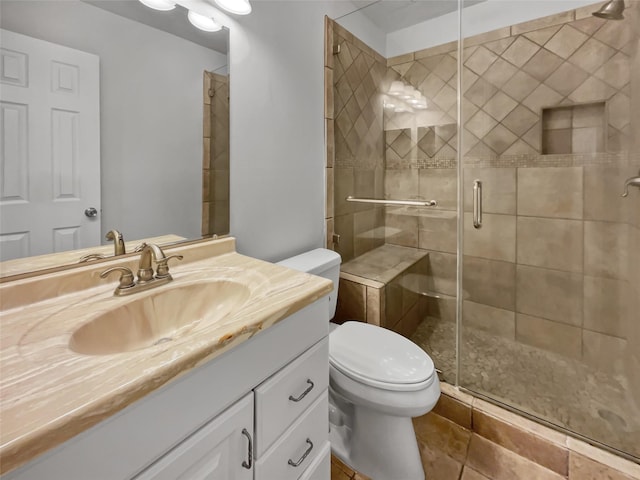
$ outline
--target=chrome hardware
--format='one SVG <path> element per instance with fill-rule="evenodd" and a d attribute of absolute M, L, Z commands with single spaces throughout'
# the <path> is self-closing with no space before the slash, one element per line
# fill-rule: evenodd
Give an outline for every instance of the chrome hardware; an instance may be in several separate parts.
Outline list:
<path fill-rule="evenodd" d="M 248 461 L 243 461 L 242 466 L 243 467 L 247 469 L 251 469 L 252 467 L 253 460 L 252 451 L 253 450 L 252 445 L 252 440 L 251 436 L 247 430 L 243 428 L 242 433 L 242 434 L 246 436 L 248 440 Z"/>
<path fill-rule="evenodd" d="M 128 295 L 137 292 L 143 291 L 166 284 L 173 280 L 169 272 L 168 260 L 175 258 L 182 259 L 182 255 L 173 255 L 167 258 L 160 247 L 154 244 L 148 244 L 144 243 L 142 246 L 139 265 L 137 273 L 137 280 L 133 281 L 133 276 L 130 269 L 123 267 L 116 267 L 104 272 L 101 276 L 105 275 L 114 270 L 119 269 L 128 271 L 128 275 L 126 275 L 126 285 L 123 284 L 124 273 L 119 285 L 114 291 L 114 295 L 119 296 Z M 153 260 L 157 265 L 157 269 L 155 275 L 152 265 Z"/>
<path fill-rule="evenodd" d="M 333 55 L 337 55 L 337 54 L 341 53 L 341 45 L 339 44 L 335 45 L 334 44 L 332 51 Z"/>
<path fill-rule="evenodd" d="M 340 243 L 340 235 L 334 233 L 332 236 L 332 240 L 335 245 L 339 245 Z"/>
<path fill-rule="evenodd" d="M 85 209 L 84 213 L 86 217 L 93 218 L 97 217 L 98 216 L 98 212 L 96 208 L 92 207 Z"/>
<path fill-rule="evenodd" d="M 114 242 L 114 255 L 117 256 L 126 254 L 125 246 L 122 234 L 117 230 L 113 229 L 108 232 L 105 236 L 106 239 Z"/>
<path fill-rule="evenodd" d="M 437 206 L 437 201 L 433 200 L 425 201 L 401 200 L 372 199 L 368 198 L 356 198 L 352 196 L 345 197 L 347 202 L 366 203 L 377 204 L 392 205 L 413 206 L 426 207 Z"/>
<path fill-rule="evenodd" d="M 84 263 L 89 261 L 102 259 L 107 258 L 107 256 L 103 254 L 95 253 L 90 253 L 92 254 L 88 254 L 81 257 L 78 262 L 80 263 Z"/>
<path fill-rule="evenodd" d="M 296 397 L 294 397 L 291 395 L 288 397 L 290 401 L 297 402 L 301 401 L 314 387 L 314 383 L 309 379 L 308 378 L 306 383 L 310 385 L 300 396 Z"/>
<path fill-rule="evenodd" d="M 592 13 L 592 15 L 606 20 L 622 20 L 625 18 L 623 14 L 625 9 L 625 5 L 624 0 L 610 0 L 602 6 L 598 11 Z"/>
<path fill-rule="evenodd" d="M 627 197 L 629 193 L 628 188 L 630 186 L 634 186 L 640 188 L 640 176 L 634 176 L 636 177 L 631 177 L 625 181 L 624 188 L 624 192 L 620 195 L 623 197 Z"/>
<path fill-rule="evenodd" d="M 129 293 L 129 289 L 135 288 L 136 284 L 133 277 L 133 273 L 130 268 L 124 267 L 112 267 L 100 273 L 100 278 L 106 278 L 111 272 L 118 271 L 122 272 L 119 280 L 119 284 L 114 293 L 114 295 L 125 295 L 124 291 L 125 292 Z"/>
<path fill-rule="evenodd" d="M 482 181 L 475 179 L 473 187 L 473 224 L 474 228 L 479 229 L 482 227 Z"/>
<path fill-rule="evenodd" d="M 293 462 L 293 460 L 289 459 L 288 464 L 294 467 L 297 467 L 305 460 L 312 450 L 314 445 L 313 444 L 309 438 L 308 439 L 307 437 L 306 442 L 309 446 L 308 448 L 302 456 L 297 462 Z"/>

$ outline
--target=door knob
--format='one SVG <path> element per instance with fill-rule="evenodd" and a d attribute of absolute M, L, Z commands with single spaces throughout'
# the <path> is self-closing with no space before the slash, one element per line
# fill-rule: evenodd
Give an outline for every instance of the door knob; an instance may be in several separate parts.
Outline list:
<path fill-rule="evenodd" d="M 85 209 L 84 213 L 86 217 L 93 218 L 98 216 L 98 212 L 96 208 L 92 207 Z"/>

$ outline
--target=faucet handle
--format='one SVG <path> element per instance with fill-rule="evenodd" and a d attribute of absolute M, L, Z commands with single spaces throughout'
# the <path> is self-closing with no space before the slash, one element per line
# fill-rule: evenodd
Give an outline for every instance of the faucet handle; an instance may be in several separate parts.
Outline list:
<path fill-rule="evenodd" d="M 157 259 L 156 273 L 155 278 L 159 278 L 158 279 L 170 277 L 168 262 L 170 259 L 174 259 L 182 260 L 184 257 L 181 255 L 171 255 L 158 260 Z"/>
<path fill-rule="evenodd" d="M 110 268 L 100 273 L 100 278 L 106 278 L 111 272 L 118 271 L 122 272 L 119 280 L 119 284 L 116 290 L 120 290 L 130 288 L 135 286 L 134 278 L 133 273 L 130 268 L 125 267 L 121 267 L 119 266 Z"/>
<path fill-rule="evenodd" d="M 94 260 L 104 259 L 107 258 L 104 254 L 96 253 L 91 253 L 81 257 L 78 262 L 79 263 L 83 263 L 88 262 Z"/>

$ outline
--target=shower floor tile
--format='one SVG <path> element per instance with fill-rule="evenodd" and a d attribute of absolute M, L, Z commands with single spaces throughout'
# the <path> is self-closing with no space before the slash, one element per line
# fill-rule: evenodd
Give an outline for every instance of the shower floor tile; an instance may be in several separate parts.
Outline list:
<path fill-rule="evenodd" d="M 580 361 L 489 334 L 474 328 L 465 327 L 461 345 L 461 386 L 523 411 L 623 452 L 640 457 L 640 408 L 633 405 L 627 395 L 627 380 L 624 376 L 596 370 Z M 428 317 L 420 325 L 411 339 L 428 353 L 442 372 L 440 379 L 455 384 L 455 324 Z"/>

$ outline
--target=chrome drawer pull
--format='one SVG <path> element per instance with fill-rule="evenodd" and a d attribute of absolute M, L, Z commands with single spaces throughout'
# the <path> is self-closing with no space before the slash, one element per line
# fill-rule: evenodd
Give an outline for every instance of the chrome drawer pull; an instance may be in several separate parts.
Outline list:
<path fill-rule="evenodd" d="M 248 440 L 248 463 L 247 461 L 243 461 L 242 466 L 243 467 L 247 469 L 251 469 L 252 467 L 253 460 L 252 455 L 252 440 L 251 436 L 247 430 L 243 428 L 242 433 L 242 434 L 246 436 Z"/>
<path fill-rule="evenodd" d="M 313 444 L 309 438 L 307 438 L 306 441 L 309 445 L 308 449 L 305 452 L 300 459 L 296 462 L 294 462 L 290 459 L 288 460 L 288 464 L 294 467 L 298 467 L 307 457 L 309 455 L 313 448 Z"/>
<path fill-rule="evenodd" d="M 307 383 L 310 385 L 301 395 L 296 398 L 291 395 L 289 396 L 289 400 L 294 402 L 298 402 L 302 400 L 314 387 L 314 383 L 309 379 L 307 379 Z"/>

